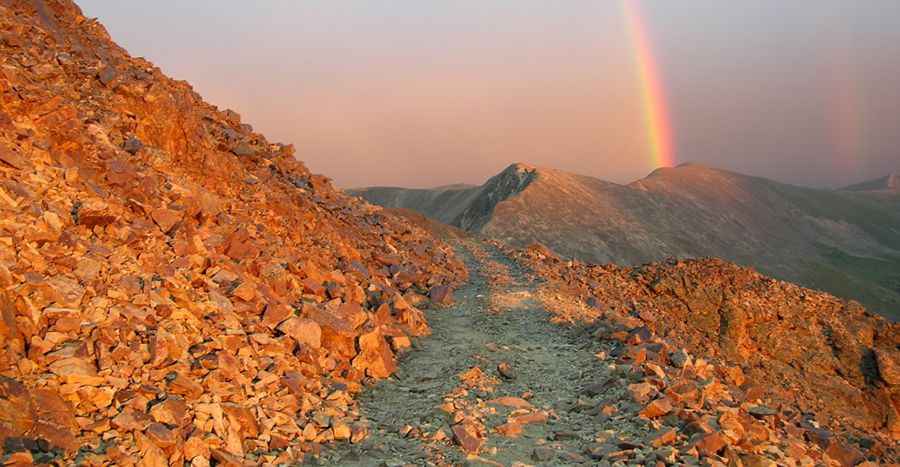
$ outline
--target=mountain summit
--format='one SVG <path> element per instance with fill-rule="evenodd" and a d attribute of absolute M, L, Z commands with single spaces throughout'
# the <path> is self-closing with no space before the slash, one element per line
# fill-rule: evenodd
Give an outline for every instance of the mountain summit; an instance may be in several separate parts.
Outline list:
<path fill-rule="evenodd" d="M 375 188 L 353 192 L 376 204 L 417 210 L 429 217 L 521 247 L 536 241 L 565 256 L 589 261 L 638 264 L 670 257 L 719 257 L 755 267 L 771 275 L 862 301 L 876 311 L 895 318 L 900 317 L 900 235 L 900 214 L 893 203 L 852 192 L 810 189 L 695 164 L 658 169 L 643 179 L 624 185 L 557 170 L 514 164 L 479 187 L 451 191 L 409 190 L 398 188 Z M 877 184 L 864 184 L 863 189 L 895 186 L 896 177 L 891 176 Z"/>

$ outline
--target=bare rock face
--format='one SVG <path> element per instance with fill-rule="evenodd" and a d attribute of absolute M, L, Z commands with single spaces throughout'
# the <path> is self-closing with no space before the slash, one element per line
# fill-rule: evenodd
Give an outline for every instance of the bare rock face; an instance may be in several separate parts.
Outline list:
<path fill-rule="evenodd" d="M 899 357 L 896 352 L 890 352 L 889 350 L 881 349 L 876 349 L 874 352 L 875 359 L 877 363 L 878 372 L 882 380 L 891 386 L 896 386 L 900 385 L 900 362 L 896 359 Z"/>
<path fill-rule="evenodd" d="M 94 465 L 139 462 L 145 465 L 187 464 L 295 464 L 317 443 L 365 437 L 355 424 L 355 395 L 365 377 L 384 378 L 394 371 L 394 351 L 410 347 L 409 337 L 427 334 L 428 326 L 417 307 L 396 299 L 450 287 L 466 274 L 449 247 L 414 225 L 334 189 L 327 178 L 309 173 L 288 145 L 270 143 L 231 111 L 223 111 L 203 101 L 188 84 L 168 78 L 149 61 L 131 57 L 111 40 L 101 24 L 88 18 L 69 0 L 10 0 L 0 4 L 0 245 L 0 445 L 14 458 L 70 465 L 80 449 L 80 462 Z M 344 424 L 321 424 L 323 406 Z"/>

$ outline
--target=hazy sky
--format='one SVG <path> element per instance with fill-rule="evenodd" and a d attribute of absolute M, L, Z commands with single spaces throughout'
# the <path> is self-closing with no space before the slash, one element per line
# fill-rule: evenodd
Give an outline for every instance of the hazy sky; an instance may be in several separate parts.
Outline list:
<path fill-rule="evenodd" d="M 99 17 L 116 40 L 134 55 L 148 58 L 174 78 L 188 80 L 206 99 L 222 108 L 233 108 L 271 140 L 295 144 L 298 156 L 314 171 L 333 177 L 339 186 L 387 185 L 430 186 L 461 182 L 478 183 L 514 161 L 554 167 L 627 183 L 653 170 L 634 51 L 624 22 L 621 0 L 432 0 L 257 0 L 157 0 L 150 2 L 79 0 L 86 15 Z M 668 103 L 677 162 L 694 161 L 798 184 L 834 186 L 881 176 L 900 168 L 900 3 L 896 0 L 746 0 L 643 0 L 643 22 L 651 38 Z"/>

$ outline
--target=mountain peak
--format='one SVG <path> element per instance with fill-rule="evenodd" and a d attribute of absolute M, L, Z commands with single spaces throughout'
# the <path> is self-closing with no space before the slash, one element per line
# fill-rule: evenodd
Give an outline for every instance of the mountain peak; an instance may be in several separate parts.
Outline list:
<path fill-rule="evenodd" d="M 538 171 L 539 169 L 538 167 L 531 164 L 520 162 L 516 162 L 511 164 L 502 171 L 501 171 L 499 175 L 505 174 L 524 173 L 532 173 Z"/>

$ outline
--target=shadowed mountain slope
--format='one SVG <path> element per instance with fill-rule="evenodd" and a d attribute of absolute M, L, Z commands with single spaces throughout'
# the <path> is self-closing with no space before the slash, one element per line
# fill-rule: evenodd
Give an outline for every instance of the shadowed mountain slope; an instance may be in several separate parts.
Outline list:
<path fill-rule="evenodd" d="M 756 267 L 767 274 L 862 301 L 876 312 L 895 318 L 900 310 L 900 213 L 896 198 L 865 193 L 804 188 L 693 164 L 656 170 L 644 179 L 624 185 L 550 169 L 515 164 L 479 187 L 448 192 L 380 188 L 353 192 L 377 204 L 414 209 L 433 218 L 522 247 L 536 241 L 563 255 L 596 262 L 639 264 L 672 256 L 684 258 L 713 256 Z"/>

